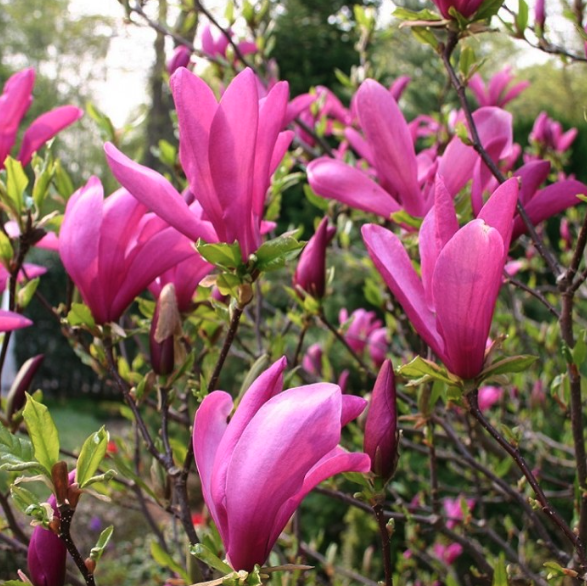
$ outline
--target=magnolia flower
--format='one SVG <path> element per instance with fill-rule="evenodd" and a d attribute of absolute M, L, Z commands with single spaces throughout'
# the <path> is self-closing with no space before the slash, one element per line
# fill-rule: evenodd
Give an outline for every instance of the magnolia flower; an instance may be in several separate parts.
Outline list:
<path fill-rule="evenodd" d="M 191 50 L 187 46 L 183 45 L 178 45 L 174 50 L 171 58 L 167 63 L 167 71 L 169 75 L 172 75 L 178 68 L 183 67 L 188 67 L 191 57 Z"/>
<path fill-rule="evenodd" d="M 479 73 L 475 74 L 469 81 L 469 87 L 475 96 L 480 106 L 494 106 L 502 108 L 508 103 L 514 99 L 530 85 L 530 81 L 524 81 L 511 85 L 515 78 L 511 73 L 511 67 L 507 66 L 492 77 L 487 85 L 484 82 Z"/>
<path fill-rule="evenodd" d="M 198 199 L 189 206 L 166 179 L 157 173 L 130 160 L 109 143 L 105 147 L 108 162 L 117 180 L 135 197 L 164 220 L 191 239 L 203 238 L 207 242 L 239 243 L 244 260 L 260 246 L 265 199 L 271 176 L 284 156 L 292 137 L 291 131 L 281 132 L 288 98 L 288 85 L 284 82 L 277 83 L 263 100 L 259 100 L 256 76 L 250 69 L 246 69 L 234 78 L 218 103 L 212 91 L 205 82 L 184 68 L 179 68 L 171 78 L 171 86 L 178 114 L 180 137 L 180 159 L 192 191 Z M 204 233 L 202 223 L 195 211 L 196 207 L 203 212 L 214 228 Z"/>
<path fill-rule="evenodd" d="M 548 116 L 546 112 L 541 112 L 536 119 L 529 137 L 530 141 L 543 149 L 550 149 L 558 153 L 563 153 L 568 150 L 578 134 L 577 128 L 572 128 L 565 132 L 563 132 L 561 124 Z"/>
<path fill-rule="evenodd" d="M 6 332 L 11 331 L 32 325 L 33 322 L 20 314 L 10 311 L 0 310 L 0 332 Z"/>
<path fill-rule="evenodd" d="M 447 498 L 443 499 L 443 506 L 447 519 L 446 525 L 451 530 L 464 520 L 463 511 L 463 504 L 466 504 L 466 508 L 470 511 L 475 507 L 475 499 L 466 499 L 462 496 L 455 499 Z"/>
<path fill-rule="evenodd" d="M 433 0 L 434 3 L 438 8 L 444 17 L 450 19 L 454 18 L 449 14 L 449 9 L 453 8 L 463 16 L 467 18 L 471 17 L 476 12 L 483 2 L 483 0 Z"/>
<path fill-rule="evenodd" d="M 504 392 L 503 388 L 487 385 L 480 388 L 478 392 L 478 403 L 479 409 L 483 412 L 488 410 L 495 404 L 500 401 Z"/>
<path fill-rule="evenodd" d="M 397 412 L 395 379 L 391 360 L 386 360 L 380 370 L 370 400 L 365 427 L 364 442 L 364 450 L 369 456 L 371 460 L 371 469 L 373 473 L 385 480 L 390 479 L 395 471 L 397 465 L 399 437 L 397 425 Z"/>
<path fill-rule="evenodd" d="M 229 43 L 229 35 L 232 39 L 233 34 L 230 29 L 227 30 L 228 36 L 224 31 L 217 28 L 213 28 L 207 24 L 202 28 L 201 43 L 202 52 L 209 57 L 215 58 L 220 57 L 226 60 L 227 54 Z M 239 41 L 236 45 L 243 56 L 258 52 L 258 47 L 254 41 Z"/>
<path fill-rule="evenodd" d="M 421 279 L 416 272 L 409 257 L 397 235 L 377 225 L 365 225 L 362 230 L 363 238 L 373 262 L 408 316 L 415 329 L 451 372 L 465 379 L 474 378 L 482 371 L 487 340 L 512 233 L 512 223 L 518 192 L 517 180 L 510 179 L 497 189 L 482 209 L 477 218 L 459 229 L 452 199 L 439 178 L 436 185 L 435 205 L 425 218 L 420 230 Z"/>
<path fill-rule="evenodd" d="M 282 358 L 257 378 L 244 396 L 231 420 L 227 421 L 233 407 L 232 397 L 223 391 L 215 391 L 205 398 L 195 416 L 193 441 L 195 458 L 201 480 L 204 498 L 222 538 L 230 564 L 237 570 L 252 570 L 255 564 L 263 564 L 284 527 L 301 501 L 318 483 L 335 474 L 347 471 L 366 472 L 370 467 L 369 457 L 362 453 L 348 453 L 338 446 L 341 435 L 341 427 L 359 415 L 364 408 L 366 401 L 356 396 L 342 395 L 339 386 L 327 383 L 319 383 L 300 387 L 281 392 L 286 361 Z"/>
<path fill-rule="evenodd" d="M 68 201 L 60 234 L 60 255 L 66 270 L 80 291 L 84 301 L 90 308 L 96 322 L 100 324 L 118 320 L 128 306 L 157 276 L 194 253 L 188 240 L 156 216 L 147 213 L 147 209 L 124 189 L 119 190 L 104 200 L 103 187 L 97 177 L 91 177 L 87 184 L 75 193 Z"/>
<path fill-rule="evenodd" d="M 325 291 L 326 273 L 326 248 L 336 232 L 336 228 L 332 227 L 328 228 L 328 218 L 324 218 L 320 223 L 315 233 L 310 239 L 306 245 L 300 256 L 296 270 L 293 277 L 293 285 L 296 290 L 301 290 L 314 297 L 320 299 L 324 296 Z"/>
<path fill-rule="evenodd" d="M 3 93 L 0 97 L 0 168 L 3 168 L 3 163 L 15 144 L 20 124 L 32 102 L 32 92 L 35 80 L 35 69 L 29 68 L 12 75 L 5 84 Z M 33 121 L 23 136 L 19 153 L 16 157 L 23 165 L 27 165 L 31 160 L 33 153 L 63 129 L 79 119 L 83 114 L 82 110 L 76 107 L 67 105 L 59 107 L 41 115 Z"/>
<path fill-rule="evenodd" d="M 461 544 L 457 543 L 452 543 L 448 545 L 440 543 L 435 543 L 433 547 L 433 551 L 435 556 L 442 562 L 447 565 L 452 565 L 456 560 L 463 552 L 463 548 Z"/>
<path fill-rule="evenodd" d="M 305 353 L 301 364 L 304 369 L 309 373 L 316 376 L 322 376 L 322 359 L 323 351 L 321 346 L 318 342 L 308 347 Z"/>

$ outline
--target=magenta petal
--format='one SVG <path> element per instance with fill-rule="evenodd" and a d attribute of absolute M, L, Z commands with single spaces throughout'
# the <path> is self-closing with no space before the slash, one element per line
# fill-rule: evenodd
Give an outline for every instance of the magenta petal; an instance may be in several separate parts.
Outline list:
<path fill-rule="evenodd" d="M 209 151 L 209 162 L 212 179 L 218 200 L 223 212 L 222 219 L 226 227 L 226 241 L 231 243 L 238 239 L 244 258 L 258 246 L 258 234 L 254 232 L 250 217 L 252 206 L 255 154 L 259 115 L 259 105 L 256 76 L 250 69 L 246 69 L 235 77 L 226 90 L 217 109 L 210 128 Z M 206 206 L 201 202 L 206 211 Z"/>
<path fill-rule="evenodd" d="M 0 332 L 4 332 L 11 331 L 32 325 L 33 322 L 20 314 L 9 311 L 4 310 L 0 310 Z"/>
<path fill-rule="evenodd" d="M 227 429 L 228 425 L 227 419 L 233 407 L 232 398 L 226 393 L 222 391 L 213 391 L 202 402 L 196 413 L 194 423 L 193 441 L 194 455 L 200 477 L 204 499 L 214 519 L 223 538 L 227 530 L 224 524 L 220 522 L 217 513 L 215 503 L 211 496 L 213 471 L 218 448 Z"/>
<path fill-rule="evenodd" d="M 432 292 L 432 279 L 437 259 L 442 249 L 457 231 L 459 227 L 452 197 L 447 191 L 441 176 L 437 175 L 435 186 L 435 203 L 424 219 L 419 232 L 419 248 L 420 252 L 422 281 L 428 305 L 433 310 L 434 304 Z"/>
<path fill-rule="evenodd" d="M 534 225 L 536 225 L 548 218 L 572 206 L 581 202 L 576 196 L 578 194 L 587 195 L 587 186 L 579 181 L 573 180 L 564 180 L 548 186 L 541 190 L 530 200 L 525 207 L 526 212 Z M 516 217 L 514 227 L 512 238 L 514 239 L 526 232 L 525 225 L 520 217 Z"/>
<path fill-rule="evenodd" d="M 356 418 L 362 413 L 367 405 L 367 401 L 360 397 L 352 395 L 342 395 L 341 399 L 342 401 L 341 423 L 341 427 L 343 427 Z"/>
<path fill-rule="evenodd" d="M 76 121 L 83 116 L 83 110 L 73 106 L 62 106 L 41 115 L 33 122 L 24 134 L 18 158 L 24 166 L 30 162 L 33 153 L 39 150 L 42 146 L 59 132 Z"/>
<path fill-rule="evenodd" d="M 310 94 L 306 93 L 298 96 L 291 100 L 287 106 L 284 122 L 284 126 L 287 126 L 305 110 L 311 106 L 318 98 L 318 96 L 314 94 Z"/>
<path fill-rule="evenodd" d="M 283 503 L 294 496 L 302 489 L 306 475 L 318 461 L 336 447 L 340 438 L 341 396 L 339 386 L 324 383 L 288 390 L 273 398 L 260 408 L 244 431 L 234 450 L 227 474 L 226 493 L 227 514 L 230 524 L 227 554 L 232 566 L 236 569 L 251 570 L 255 564 L 263 564 L 273 544 L 269 537 L 282 528 L 276 527 L 276 518 Z"/>
<path fill-rule="evenodd" d="M 311 162 L 307 168 L 309 184 L 318 195 L 326 198 L 333 199 L 357 209 L 376 214 L 384 218 L 389 219 L 391 215 L 401 209 L 399 203 L 387 192 L 363 173 L 341 161 L 322 157 Z"/>
<path fill-rule="evenodd" d="M 521 180 L 519 199 L 524 206 L 530 201 L 542 183 L 546 181 L 551 167 L 550 162 L 539 159 L 525 164 L 514 172 L 514 176 L 519 177 Z"/>
<path fill-rule="evenodd" d="M 501 285 L 504 262 L 504 247 L 501 235 L 497 230 L 488 226 L 482 220 L 477 219 L 464 226 L 450 241 L 445 247 L 438 258 L 433 278 L 433 292 L 435 301 L 438 329 L 444 340 L 446 356 L 445 364 L 450 371 L 466 379 L 476 377 L 482 370 L 486 345 L 497 296 Z"/>
<path fill-rule="evenodd" d="M 479 213 L 478 218 L 482 220 L 488 225 L 498 230 L 502 238 L 504 250 L 504 254 L 508 253 L 513 227 L 513 218 L 515 213 L 518 196 L 518 180 L 515 178 L 511 178 L 498 187 L 490 197 Z"/>
<path fill-rule="evenodd" d="M 368 251 L 377 269 L 392 292 L 398 300 L 417 332 L 439 357 L 444 357 L 444 344 L 436 328 L 434 315 L 426 303 L 424 289 L 421 281 L 417 274 L 407 253 L 397 236 L 391 232 L 379 226 L 373 225 L 365 225 L 362 229 L 362 236 Z"/>
<path fill-rule="evenodd" d="M 112 143 L 106 143 L 104 147 L 109 165 L 115 177 L 132 195 L 169 224 L 188 237 L 195 241 L 200 237 L 207 242 L 216 242 L 218 238 L 207 223 L 200 221 L 190 210 L 185 201 L 172 185 L 159 173 L 133 161 L 122 153 Z"/>
<path fill-rule="evenodd" d="M 269 169 L 269 174 L 271 175 L 275 172 L 282 161 L 295 135 L 294 131 L 287 130 L 279 133 L 279 134 L 276 140 L 271 159 Z"/>
<path fill-rule="evenodd" d="M 387 89 L 373 80 L 366 80 L 357 91 L 356 104 L 361 126 L 372 149 L 378 176 L 382 187 L 400 199 L 407 212 L 416 216 L 422 216 L 424 212 L 421 199 L 421 195 L 417 180 L 417 163 L 412 139 L 407 123 L 396 102 Z"/>

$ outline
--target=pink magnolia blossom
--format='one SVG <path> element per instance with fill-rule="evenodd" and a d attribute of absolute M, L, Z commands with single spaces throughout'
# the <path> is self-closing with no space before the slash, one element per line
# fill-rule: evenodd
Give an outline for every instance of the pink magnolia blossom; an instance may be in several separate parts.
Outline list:
<path fill-rule="evenodd" d="M 308 347 L 302 359 L 302 366 L 307 372 L 316 376 L 321 376 L 322 372 L 322 356 L 323 352 L 321 346 L 318 342 Z"/>
<path fill-rule="evenodd" d="M 452 529 L 464 520 L 463 515 L 463 509 L 462 502 L 466 502 L 467 509 L 471 511 L 475 505 L 475 499 L 466 499 L 462 496 L 454 499 L 448 498 L 443 499 L 443 506 L 447 520 L 446 524 L 449 529 Z"/>
<path fill-rule="evenodd" d="M 504 392 L 503 388 L 487 385 L 480 388 L 478 392 L 478 403 L 479 409 L 483 412 L 489 410 L 492 406 L 500 401 Z"/>
<path fill-rule="evenodd" d="M 104 200 L 103 188 L 98 178 L 92 177 L 87 184 L 75 193 L 68 202 L 60 233 L 60 255 L 66 270 L 80 291 L 85 303 L 89 306 L 97 323 L 102 324 L 117 320 L 135 297 L 149 285 L 157 276 L 194 253 L 188 240 L 155 215 L 147 213 L 147 208 L 122 188 Z"/>
<path fill-rule="evenodd" d="M 365 401 L 358 397 L 342 394 L 338 386 L 326 382 L 299 387 L 281 392 L 286 361 L 282 358 L 257 378 L 243 398 L 231 420 L 226 422 L 233 408 L 232 397 L 223 391 L 215 391 L 206 397 L 196 413 L 193 438 L 195 458 L 200 476 L 204 498 L 222 538 L 230 564 L 237 570 L 252 570 L 255 564 L 263 564 L 284 527 L 302 500 L 317 484 L 335 474 L 347 471 L 366 472 L 370 466 L 369 456 L 362 453 L 347 453 L 339 446 L 341 427 L 359 415 L 365 406 Z"/>
<path fill-rule="evenodd" d="M 0 97 L 0 168 L 3 168 L 3 164 L 15 144 L 20 124 L 32 102 L 32 92 L 35 80 L 35 69 L 29 68 L 16 73 L 9 78 Z M 23 136 L 20 150 L 16 158 L 24 165 L 28 164 L 36 151 L 59 132 L 79 119 L 83 114 L 82 110 L 73 106 L 61 106 L 43 114 L 33 121 Z"/>
<path fill-rule="evenodd" d="M 207 24 L 202 28 L 201 42 L 202 52 L 209 57 L 215 58 L 220 57 L 226 60 L 227 54 L 227 50 L 230 43 L 226 34 L 216 27 L 213 28 Z M 258 47 L 254 41 L 243 40 L 238 42 L 237 46 L 241 54 L 244 56 L 258 52 Z M 229 28 L 228 33 L 232 39 L 233 33 Z"/>
<path fill-rule="evenodd" d="M 151 210 L 189 238 L 240 244 L 244 260 L 260 246 L 265 199 L 271 176 L 284 156 L 292 137 L 291 131 L 281 132 L 288 98 L 288 85 L 284 82 L 277 83 L 263 100 L 259 100 L 256 77 L 250 69 L 246 69 L 234 78 L 219 103 L 206 83 L 183 67 L 171 77 L 171 86 L 178 114 L 180 134 L 180 159 L 192 191 L 198 200 L 189 206 L 166 179 L 157 173 L 132 161 L 110 144 L 105 147 L 108 162 L 115 176 L 124 187 Z M 194 214 L 195 205 L 202 210 L 213 227 L 204 234 L 201 220 Z"/>
<path fill-rule="evenodd" d="M 467 18 L 471 17 L 476 12 L 483 2 L 483 0 L 433 0 L 434 4 L 437 6 L 441 13 L 446 18 L 450 19 L 454 18 L 449 14 L 449 9 L 453 7 L 463 16 Z"/>
<path fill-rule="evenodd" d="M 498 188 L 482 209 L 477 218 L 459 229 L 452 199 L 439 178 L 436 185 L 435 205 L 425 218 L 420 230 L 421 278 L 416 272 L 409 257 L 398 236 L 378 225 L 364 225 L 362 231 L 364 241 L 376 267 L 403 308 L 415 329 L 451 372 L 465 379 L 474 378 L 483 368 L 486 344 L 512 233 L 512 221 L 519 188 L 515 179 L 510 179 Z"/>
<path fill-rule="evenodd" d="M 25 262 L 17 278 L 17 282 L 21 283 L 25 281 L 34 279 L 46 273 L 48 271 L 45 267 Z M 6 290 L 10 278 L 10 274 L 6 268 L 2 265 L 0 265 L 0 291 Z"/>
<path fill-rule="evenodd" d="M 486 86 L 479 73 L 475 74 L 469 81 L 469 87 L 475 96 L 480 106 L 494 106 L 502 108 L 508 103 L 514 99 L 530 85 L 530 81 L 524 81 L 511 85 L 515 78 L 511 73 L 511 67 L 507 66 L 492 77 Z"/>
<path fill-rule="evenodd" d="M 546 112 L 541 112 L 536 119 L 529 137 L 530 141 L 536 144 L 543 149 L 550 149 L 558 153 L 563 153 L 568 150 L 578 134 L 577 128 L 572 128 L 563 133 L 562 125 L 548 116 Z"/>
<path fill-rule="evenodd" d="M 545 0 L 536 0 L 534 7 L 534 15 L 535 31 L 540 37 L 544 29 L 546 17 Z"/>
<path fill-rule="evenodd" d="M 458 543 L 452 543 L 448 545 L 440 543 L 434 543 L 433 550 L 434 554 L 440 561 L 449 566 L 453 564 L 463 552 L 463 546 Z"/>
<path fill-rule="evenodd" d="M 32 325 L 33 322 L 20 314 L 10 311 L 4 310 L 0 310 L 0 332 L 4 332 L 11 331 Z"/>
<path fill-rule="evenodd" d="M 382 326 L 381 320 L 377 319 L 375 312 L 359 308 L 349 316 L 347 309 L 342 309 L 339 313 L 339 322 L 344 326 L 349 320 L 351 325 L 348 325 L 344 334 L 345 339 L 349 345 L 356 353 L 361 354 L 367 346 L 370 335 Z"/>
<path fill-rule="evenodd" d="M 374 364 L 377 368 L 381 367 L 385 360 L 389 345 L 388 335 L 386 326 L 373 330 L 369 335 L 367 345 L 369 354 Z"/>
<path fill-rule="evenodd" d="M 293 278 L 293 285 L 296 290 L 300 290 L 318 299 L 324 297 L 326 280 L 326 248 L 336 232 L 336 227 L 328 227 L 328 218 L 324 218 L 320 223 L 315 233 L 309 240 L 301 254 Z"/>
<path fill-rule="evenodd" d="M 178 45 L 175 49 L 170 59 L 167 64 L 167 71 L 169 75 L 172 75 L 178 68 L 182 67 L 186 67 L 190 64 L 191 56 L 191 50 L 187 46 L 183 45 Z"/>
<path fill-rule="evenodd" d="M 371 471 L 378 476 L 385 480 L 390 479 L 395 471 L 397 465 L 398 455 L 399 435 L 397 423 L 397 412 L 395 378 L 391 361 L 386 359 L 380 370 L 371 395 L 366 420 L 363 449 L 369 456 L 371 460 Z"/>

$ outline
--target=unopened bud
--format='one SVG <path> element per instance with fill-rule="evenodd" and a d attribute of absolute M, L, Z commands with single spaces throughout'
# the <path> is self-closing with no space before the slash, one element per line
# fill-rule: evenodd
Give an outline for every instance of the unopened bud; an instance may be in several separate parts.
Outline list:
<path fill-rule="evenodd" d="M 81 496 L 82 492 L 79 488 L 79 484 L 75 483 L 70 485 L 68 489 L 68 498 L 69 504 L 72 509 L 76 509 L 78 503 Z"/>
<path fill-rule="evenodd" d="M 51 472 L 52 479 L 55 490 L 56 499 L 58 504 L 64 503 L 68 497 L 68 488 L 69 484 L 67 463 L 63 461 L 59 461 L 53 465 Z"/>
<path fill-rule="evenodd" d="M 95 560 L 91 559 L 92 558 L 87 558 L 84 562 L 85 565 L 89 573 L 92 574 L 95 572 L 96 564 Z"/>
<path fill-rule="evenodd" d="M 163 288 L 159 296 L 152 322 L 150 334 L 150 348 L 151 364 L 154 372 L 159 375 L 168 375 L 173 371 L 175 363 L 175 352 L 176 340 L 182 336 L 182 324 L 173 284 L 168 283 Z"/>
<path fill-rule="evenodd" d="M 6 407 L 6 414 L 9 421 L 12 419 L 13 414 L 20 410 L 24 406 L 26 398 L 26 394 L 29 390 L 34 376 L 44 360 L 44 355 L 40 354 L 27 360 L 21 367 L 17 375 L 14 380 L 8 393 Z"/>

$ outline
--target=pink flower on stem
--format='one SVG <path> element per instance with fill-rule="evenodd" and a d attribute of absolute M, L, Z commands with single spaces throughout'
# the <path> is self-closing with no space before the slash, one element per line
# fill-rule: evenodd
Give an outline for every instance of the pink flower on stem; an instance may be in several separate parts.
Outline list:
<path fill-rule="evenodd" d="M 504 392 L 503 388 L 487 385 L 480 388 L 478 392 L 478 403 L 479 409 L 483 412 L 488 410 L 494 405 L 500 401 Z"/>
<path fill-rule="evenodd" d="M 171 86 L 178 114 L 180 134 L 180 159 L 192 191 L 199 199 L 189 206 L 165 178 L 157 173 L 130 160 L 108 142 L 105 148 L 108 162 L 117 180 L 148 208 L 193 241 L 201 237 L 207 242 L 216 241 L 240 244 L 243 260 L 260 246 L 265 199 L 271 176 L 284 156 L 292 137 L 291 131 L 281 132 L 288 98 L 288 85 L 284 82 L 277 83 L 263 100 L 259 100 L 256 77 L 250 69 L 246 69 L 234 78 L 219 103 L 206 83 L 183 67 L 171 77 Z M 217 233 L 203 235 L 201 222 L 194 212 L 195 204 L 199 205 Z"/>
<path fill-rule="evenodd" d="M 6 332 L 11 331 L 32 325 L 33 322 L 27 318 L 17 313 L 10 311 L 0 310 L 0 332 Z"/>
<path fill-rule="evenodd" d="M 511 73 L 511 67 L 507 66 L 492 77 L 487 85 L 478 73 L 471 78 L 468 85 L 481 107 L 492 106 L 502 108 L 508 103 L 514 99 L 530 85 L 530 81 L 524 81 L 511 85 L 515 78 Z"/>
<path fill-rule="evenodd" d="M 517 180 L 510 179 L 497 189 L 482 209 L 477 218 L 459 229 L 453 203 L 441 179 L 437 179 L 435 205 L 425 218 L 420 230 L 421 278 L 416 272 L 409 257 L 397 235 L 377 225 L 365 225 L 362 230 L 363 238 L 373 262 L 419 334 L 451 372 L 465 379 L 475 378 L 483 369 L 486 344 L 512 233 L 512 223 L 518 192 Z"/>
<path fill-rule="evenodd" d="M 546 112 L 541 112 L 536 119 L 529 137 L 530 141 L 545 149 L 550 149 L 558 153 L 563 153 L 568 150 L 578 134 L 577 128 L 572 128 L 565 132 L 563 132 L 561 124 L 548 116 Z"/>
<path fill-rule="evenodd" d="M 320 343 L 314 343 L 306 351 L 302 360 L 302 366 L 307 372 L 316 376 L 321 376 L 322 372 L 322 356 L 323 352 Z"/>
<path fill-rule="evenodd" d="M 367 345 L 369 353 L 374 365 L 378 368 L 380 368 L 384 362 L 388 351 L 389 343 L 387 331 L 387 327 L 382 327 L 376 329 L 371 332 L 368 338 Z"/>
<path fill-rule="evenodd" d="M 381 320 L 377 319 L 375 312 L 360 308 L 356 310 L 349 316 L 347 309 L 342 309 L 339 313 L 339 322 L 343 325 L 350 320 L 350 324 L 344 334 L 344 338 L 352 349 L 358 354 L 362 354 L 368 344 L 370 335 L 382 326 Z"/>
<path fill-rule="evenodd" d="M 455 499 L 447 498 L 443 499 L 443 506 L 447 520 L 446 524 L 449 529 L 452 529 L 460 523 L 464 521 L 463 510 L 463 504 L 466 504 L 466 508 L 470 511 L 475 507 L 475 499 L 466 499 L 462 496 L 460 496 Z"/>
<path fill-rule="evenodd" d="M 16 73 L 9 78 L 0 97 L 0 168 L 3 168 L 3 163 L 15 144 L 20 124 L 32 102 L 32 92 L 35 80 L 35 71 L 31 67 Z M 16 158 L 21 162 L 23 166 L 28 164 L 36 151 L 59 132 L 79 119 L 83 114 L 82 110 L 73 106 L 61 106 L 43 114 L 33 121 L 23 136 L 20 150 Z"/>
<path fill-rule="evenodd" d="M 544 30 L 546 17 L 545 0 L 536 0 L 534 7 L 534 28 L 535 32 L 538 36 L 542 36 Z"/>
<path fill-rule="evenodd" d="M 233 408 L 232 397 L 223 391 L 215 391 L 205 398 L 195 416 L 193 441 L 196 462 L 200 476 L 204 498 L 222 538 L 230 565 L 237 570 L 252 570 L 255 564 L 263 564 L 284 527 L 302 500 L 317 484 L 335 474 L 347 471 L 366 472 L 370 467 L 369 457 L 362 453 L 347 453 L 339 446 L 341 427 L 359 415 L 366 405 L 363 399 L 349 395 L 342 395 L 338 386 L 327 383 L 308 385 L 281 392 L 286 361 L 282 358 L 257 378 L 244 396 L 231 420 L 226 422 Z"/>
<path fill-rule="evenodd" d="M 169 75 L 172 75 L 178 68 L 182 67 L 186 67 L 190 64 L 191 56 L 191 50 L 187 46 L 183 45 L 178 45 L 174 50 L 173 54 L 167 64 L 167 71 Z"/>
<path fill-rule="evenodd" d="M 101 183 L 96 177 L 92 178 L 69 199 L 61 228 L 60 241 L 60 255 L 66 270 L 76 285 L 98 324 L 117 321 L 128 306 L 157 276 L 194 253 L 190 241 L 153 214 L 148 214 L 146 207 L 135 199 L 124 189 L 119 190 L 105 200 Z"/>
<path fill-rule="evenodd" d="M 454 8 L 458 12 L 465 18 L 470 18 L 479 8 L 483 2 L 483 0 L 433 0 L 434 3 L 438 8 L 443 16 L 448 19 L 453 19 L 449 12 L 450 8 Z"/>
<path fill-rule="evenodd" d="M 452 543 L 448 545 L 440 543 L 436 543 L 433 547 L 434 554 L 440 561 L 449 566 L 453 564 L 456 560 L 463 552 L 463 548 L 461 544 L 457 543 Z"/>
<path fill-rule="evenodd" d="M 320 300 L 324 296 L 326 279 L 326 248 L 336 232 L 336 227 L 328 227 L 328 218 L 323 218 L 315 232 L 306 245 L 300 256 L 293 278 L 293 285 L 296 290 L 300 290 Z"/>
<path fill-rule="evenodd" d="M 371 472 L 385 480 L 389 480 L 393 475 L 397 466 L 399 438 L 397 422 L 397 412 L 395 378 L 391 361 L 386 359 L 380 370 L 372 392 L 367 414 L 364 438 L 364 450 L 371 460 Z"/>
<path fill-rule="evenodd" d="M 221 57 L 226 60 L 227 52 L 230 42 L 226 34 L 217 27 L 213 28 L 207 24 L 202 28 L 201 42 L 202 52 L 207 56 L 213 58 Z M 258 52 L 258 47 L 254 41 L 241 41 L 237 43 L 239 50 L 243 56 Z M 232 39 L 233 33 L 228 28 L 228 34 Z"/>

